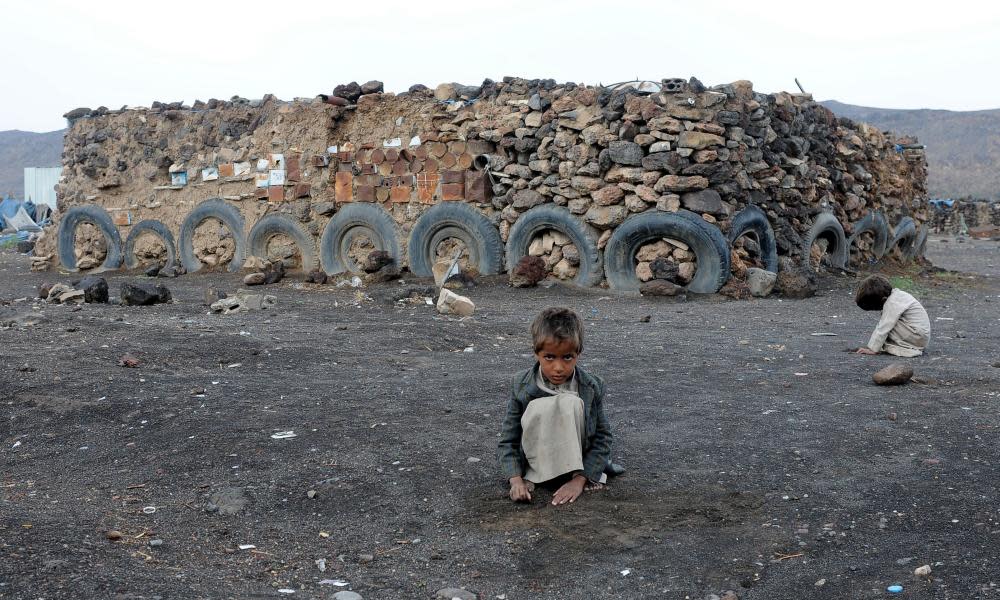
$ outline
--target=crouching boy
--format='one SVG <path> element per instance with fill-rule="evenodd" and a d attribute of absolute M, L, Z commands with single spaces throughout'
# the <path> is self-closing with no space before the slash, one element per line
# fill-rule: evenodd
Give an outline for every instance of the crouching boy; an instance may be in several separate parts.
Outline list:
<path fill-rule="evenodd" d="M 606 481 L 606 473 L 619 474 L 624 470 L 610 462 L 612 435 L 603 409 L 604 385 L 602 380 L 576 365 L 583 348 L 584 333 L 582 321 L 576 313 L 566 308 L 547 308 L 536 317 L 530 328 L 537 364 L 513 377 L 507 412 L 498 446 L 498 454 L 502 469 L 510 484 L 510 498 L 515 501 L 530 501 L 536 484 L 565 481 L 554 493 L 552 504 L 559 505 L 575 501 L 585 489 L 600 489 Z"/>
<path fill-rule="evenodd" d="M 922 305 L 910 294 L 902 290 L 893 288 L 889 280 L 882 275 L 872 275 L 861 282 L 856 294 L 856 304 L 865 311 L 881 310 L 881 317 L 866 347 L 859 348 L 857 352 L 861 354 L 876 354 L 883 352 L 902 357 L 919 357 L 928 344 L 930 336 L 930 324 L 928 314 Z"/>

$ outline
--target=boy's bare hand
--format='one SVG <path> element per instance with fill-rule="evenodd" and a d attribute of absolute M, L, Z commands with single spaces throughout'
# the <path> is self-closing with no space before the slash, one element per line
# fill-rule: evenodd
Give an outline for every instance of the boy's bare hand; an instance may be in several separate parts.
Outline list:
<path fill-rule="evenodd" d="M 878 354 L 877 352 L 873 351 L 866 347 L 861 347 L 856 350 L 856 353 L 866 355 L 874 355 Z"/>
<path fill-rule="evenodd" d="M 514 477 L 510 479 L 510 490 L 509 495 L 512 500 L 516 502 L 531 502 L 531 492 L 535 486 L 521 477 Z"/>
<path fill-rule="evenodd" d="M 582 493 L 587 481 L 586 477 L 579 473 L 574 475 L 572 479 L 560 487 L 554 494 L 552 502 L 553 505 L 560 505 L 574 502 Z"/>

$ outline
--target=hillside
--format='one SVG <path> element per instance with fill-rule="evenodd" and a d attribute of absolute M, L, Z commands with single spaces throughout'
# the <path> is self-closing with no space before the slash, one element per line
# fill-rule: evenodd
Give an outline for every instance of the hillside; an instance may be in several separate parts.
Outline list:
<path fill-rule="evenodd" d="M 928 164 L 928 192 L 931 197 L 955 197 L 1000 198 L 1000 109 L 963 112 L 924 109 L 912 110 L 871 108 L 846 104 L 831 100 L 820 102 L 837 115 L 872 124 L 884 130 L 891 130 L 897 133 L 914 135 L 925 145 Z"/>
<path fill-rule="evenodd" d="M 9 131 L 0 131 L 0 198 L 10 193 L 20 198 L 23 194 L 23 168 L 28 167 L 56 167 L 61 165 L 61 156 L 64 130 L 42 133 L 37 133 L 13 130 Z"/>

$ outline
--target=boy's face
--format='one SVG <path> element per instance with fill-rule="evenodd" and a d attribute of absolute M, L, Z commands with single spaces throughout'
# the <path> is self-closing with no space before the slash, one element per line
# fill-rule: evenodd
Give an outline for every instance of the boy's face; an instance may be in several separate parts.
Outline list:
<path fill-rule="evenodd" d="M 550 382 L 556 385 L 560 385 L 569 381 L 574 372 L 579 352 L 574 340 L 547 339 L 535 354 L 540 366 L 543 375 Z"/>

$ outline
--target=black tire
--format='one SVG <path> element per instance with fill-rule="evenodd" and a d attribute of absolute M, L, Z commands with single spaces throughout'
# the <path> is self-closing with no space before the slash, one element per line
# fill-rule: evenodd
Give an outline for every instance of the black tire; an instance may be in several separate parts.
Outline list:
<path fill-rule="evenodd" d="M 118 269 L 122 263 L 122 245 L 120 235 L 112 220 L 111 216 L 101 207 L 93 204 L 73 207 L 68 210 L 61 220 L 57 236 L 59 260 L 65 269 L 77 272 L 75 250 L 75 232 L 77 227 L 84 223 L 89 223 L 97 227 L 104 236 L 107 243 L 107 251 L 105 259 L 101 266 L 93 271 L 101 271 Z"/>
<path fill-rule="evenodd" d="M 778 269 L 777 243 L 773 229 L 767 218 L 766 214 L 758 207 L 749 205 L 732 219 L 728 238 L 731 245 L 740 237 L 747 234 L 754 234 L 760 250 L 761 257 L 767 270 L 776 273 Z"/>
<path fill-rule="evenodd" d="M 442 241 L 448 238 L 460 239 L 468 249 L 470 261 L 481 275 L 496 275 L 503 270 L 503 244 L 498 230 L 485 215 L 467 204 L 449 202 L 433 206 L 422 215 L 411 230 L 408 245 L 409 270 L 419 277 L 429 277 L 433 275 L 432 266 L 436 256 L 435 250 Z"/>
<path fill-rule="evenodd" d="M 530 243 L 537 234 L 546 230 L 554 230 L 568 236 L 579 252 L 580 262 L 577 275 L 572 282 L 576 285 L 589 287 L 598 285 L 604 277 L 602 253 L 597 246 L 598 235 L 592 227 L 574 216 L 565 208 L 552 204 L 537 206 L 520 215 L 511 227 L 506 246 L 506 266 L 508 272 L 512 271 L 522 257 L 527 255 Z"/>
<path fill-rule="evenodd" d="M 902 256 L 904 261 L 911 258 L 910 254 L 917 234 L 915 223 L 912 218 L 907 216 L 901 218 L 894 229 L 894 234 L 886 252 L 898 247 Z"/>
<path fill-rule="evenodd" d="M 139 266 L 137 257 L 135 255 L 134 246 L 138 237 L 144 233 L 151 233 L 160 238 L 166 248 L 167 258 L 165 265 L 160 268 L 166 270 L 174 267 L 176 260 L 176 249 L 173 235 L 163 223 L 157 220 L 143 220 L 133 226 L 126 239 L 124 249 L 124 263 L 128 269 L 134 269 Z"/>
<path fill-rule="evenodd" d="M 351 203 L 342 207 L 329 222 L 324 230 L 320 243 L 320 259 L 323 271 L 330 275 L 338 274 L 346 271 L 357 273 L 363 268 L 348 257 L 348 252 L 353 241 L 361 235 L 368 237 L 377 250 L 387 251 L 399 263 L 401 254 L 396 225 L 391 216 L 379 206 L 369 203 Z"/>
<path fill-rule="evenodd" d="M 179 253 L 182 266 L 189 273 L 194 273 L 202 268 L 202 262 L 194 255 L 193 240 L 195 230 L 201 223 L 210 218 L 218 219 L 228 228 L 235 241 L 235 249 L 234 256 L 226 269 L 231 272 L 236 272 L 243 268 L 246 257 L 246 250 L 244 226 L 244 220 L 238 209 L 221 199 L 215 198 L 204 201 L 194 208 L 185 219 L 181 226 L 179 237 Z"/>
<path fill-rule="evenodd" d="M 881 258 L 885 253 L 888 242 L 888 227 L 883 215 L 877 212 L 870 212 L 865 217 L 853 224 L 852 229 L 852 233 L 847 242 L 848 250 L 848 260 L 850 260 L 850 251 L 863 233 L 872 233 L 874 237 L 874 242 L 873 251 L 876 259 Z"/>
<path fill-rule="evenodd" d="M 605 250 L 605 273 L 609 286 L 614 289 L 629 291 L 639 290 L 640 284 L 635 272 L 635 256 L 641 246 L 650 241 L 666 237 L 683 241 L 694 251 L 697 261 L 697 269 L 694 277 L 687 287 L 690 292 L 707 294 L 717 292 L 729 278 L 731 269 L 729 248 L 720 230 L 706 223 L 704 228 L 688 216 L 680 213 L 650 211 L 630 217 L 614 230 Z M 697 219 L 703 221 L 699 216 L 693 215 Z"/>
<path fill-rule="evenodd" d="M 818 238 L 825 237 L 830 243 L 827 249 L 831 266 L 842 269 L 846 268 L 848 260 L 848 246 L 843 227 L 832 213 L 820 213 L 816 218 L 811 228 L 803 239 L 802 252 L 802 261 L 806 268 L 811 269 L 810 255 L 812 246 Z"/>
<path fill-rule="evenodd" d="M 295 243 L 298 248 L 301 258 L 301 267 L 303 272 L 310 273 L 316 269 L 316 247 L 315 240 L 311 234 L 302 227 L 298 221 L 284 214 L 278 213 L 269 213 L 261 218 L 251 229 L 247 238 L 248 254 L 268 260 L 267 247 L 269 241 L 273 236 L 281 234 L 290 237 Z"/>

